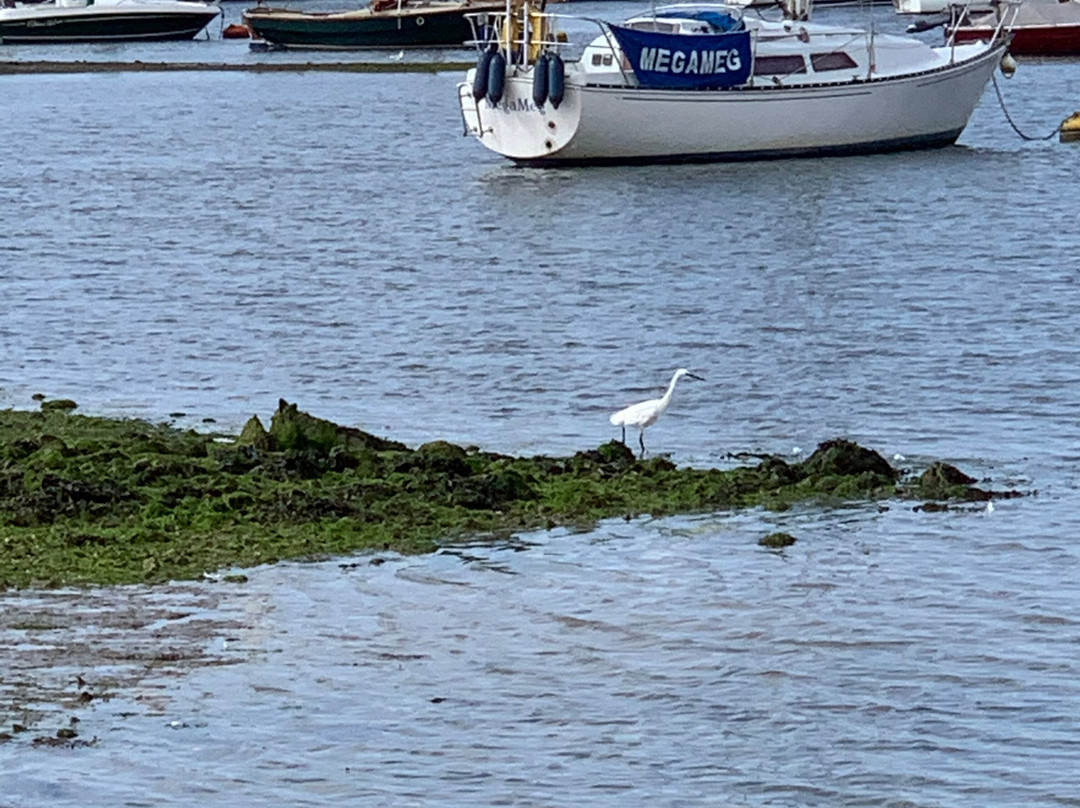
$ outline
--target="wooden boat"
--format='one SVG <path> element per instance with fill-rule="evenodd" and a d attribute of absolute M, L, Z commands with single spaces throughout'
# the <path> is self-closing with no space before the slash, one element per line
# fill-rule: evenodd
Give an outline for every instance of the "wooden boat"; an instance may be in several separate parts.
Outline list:
<path fill-rule="evenodd" d="M 665 7 L 618 24 L 600 23 L 601 31 L 578 59 L 564 62 L 559 51 L 566 47 L 549 15 L 523 4 L 511 18 L 477 19 L 478 62 L 457 88 L 465 132 L 493 151 L 525 165 L 758 159 L 790 156 L 837 155 L 938 147 L 956 142 L 1008 46 L 1007 24 L 1003 22 L 989 41 L 933 47 L 915 38 L 799 21 L 809 10 L 795 5 L 783 22 L 758 19 L 730 6 L 684 4 Z"/>
<path fill-rule="evenodd" d="M 313 49 L 401 48 L 410 47 L 462 47 L 472 36 L 467 14 L 504 9 L 503 0 L 375 0 L 370 6 L 356 10 L 329 12 L 306 12 L 259 6 L 244 11 L 243 22 L 251 29 L 253 37 L 277 47 Z"/>
<path fill-rule="evenodd" d="M 221 13 L 216 5 L 188 0 L 51 0 L 47 2 L 27 3 L 6 0 L 0 8 L 0 44 L 25 44 L 184 40 L 193 38 Z"/>

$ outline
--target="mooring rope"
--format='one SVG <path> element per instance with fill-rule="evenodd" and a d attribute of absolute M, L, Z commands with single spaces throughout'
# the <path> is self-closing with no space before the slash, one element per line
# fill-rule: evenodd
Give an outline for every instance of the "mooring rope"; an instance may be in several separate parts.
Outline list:
<path fill-rule="evenodd" d="M 996 94 L 1003 113 L 1007 121 L 1015 132 L 1024 140 L 1029 141 L 1043 141 L 1051 139 L 1059 133 L 1061 129 L 1060 125 L 1054 128 L 1049 134 L 1039 137 L 1029 135 L 1023 132 L 1012 119 L 1007 109 L 999 86 L 997 81 L 996 72 L 991 77 Z"/>

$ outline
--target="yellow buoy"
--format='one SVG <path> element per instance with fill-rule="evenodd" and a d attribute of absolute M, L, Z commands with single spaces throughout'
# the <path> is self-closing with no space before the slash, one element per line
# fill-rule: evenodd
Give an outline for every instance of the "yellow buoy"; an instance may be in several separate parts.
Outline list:
<path fill-rule="evenodd" d="M 1001 72 L 1005 78 L 1012 78 L 1016 71 L 1017 67 L 1017 63 L 1013 57 L 1007 52 L 1002 55 L 1002 57 L 999 65 Z"/>
<path fill-rule="evenodd" d="M 1073 112 L 1075 113 L 1065 120 L 1059 127 L 1060 138 L 1060 142 L 1065 142 L 1080 141 L 1080 112 Z"/>

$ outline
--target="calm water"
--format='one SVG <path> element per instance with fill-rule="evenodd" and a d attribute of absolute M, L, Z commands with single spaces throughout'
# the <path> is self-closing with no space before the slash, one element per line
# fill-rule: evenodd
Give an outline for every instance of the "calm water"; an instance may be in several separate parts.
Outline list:
<path fill-rule="evenodd" d="M 660 390 L 680 364 L 708 379 L 684 384 L 646 442 L 681 464 L 724 465 L 739 451 L 809 452 L 818 441 L 844 434 L 909 466 L 942 457 L 999 487 L 1038 492 L 984 509 L 925 515 L 906 505 L 734 513 L 604 524 L 589 533 L 546 533 L 419 558 L 366 558 L 251 570 L 249 583 L 2 595 L 0 612 L 0 731 L 29 720 L 33 729 L 0 746 L 0 805 L 787 805 L 1005 806 L 1080 805 L 1077 461 L 1080 457 L 1076 146 L 1020 140 L 1004 121 L 991 87 L 957 148 L 919 154 L 759 164 L 545 171 L 516 169 L 460 134 L 453 75 L 203 74 L 0 77 L 5 156 L 0 162 L 0 284 L 0 406 L 30 407 L 33 392 L 77 399 L 82 410 L 233 430 L 253 413 L 267 419 L 282 396 L 316 414 L 412 443 L 441 438 L 511 453 L 569 453 L 610 439 L 609 411 Z M 1002 88 L 1014 119 L 1031 134 L 1045 134 L 1080 105 L 1080 65 L 1028 63 Z M 75 716 L 83 748 L 33 746 L 29 736 L 51 735 Z M 781 528 L 800 540 L 781 556 L 759 549 L 757 538 Z"/>

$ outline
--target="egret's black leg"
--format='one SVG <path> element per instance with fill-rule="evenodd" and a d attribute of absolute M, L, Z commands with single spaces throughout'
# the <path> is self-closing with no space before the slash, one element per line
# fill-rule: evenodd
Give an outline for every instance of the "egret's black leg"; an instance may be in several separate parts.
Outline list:
<path fill-rule="evenodd" d="M 639 440 L 641 448 L 641 459 L 645 458 L 644 457 L 645 451 L 645 447 L 643 439 L 644 433 L 642 429 L 639 435 Z"/>
<path fill-rule="evenodd" d="M 623 425 L 622 428 L 622 437 L 621 441 L 624 446 L 626 445 L 625 432 L 625 425 Z"/>

